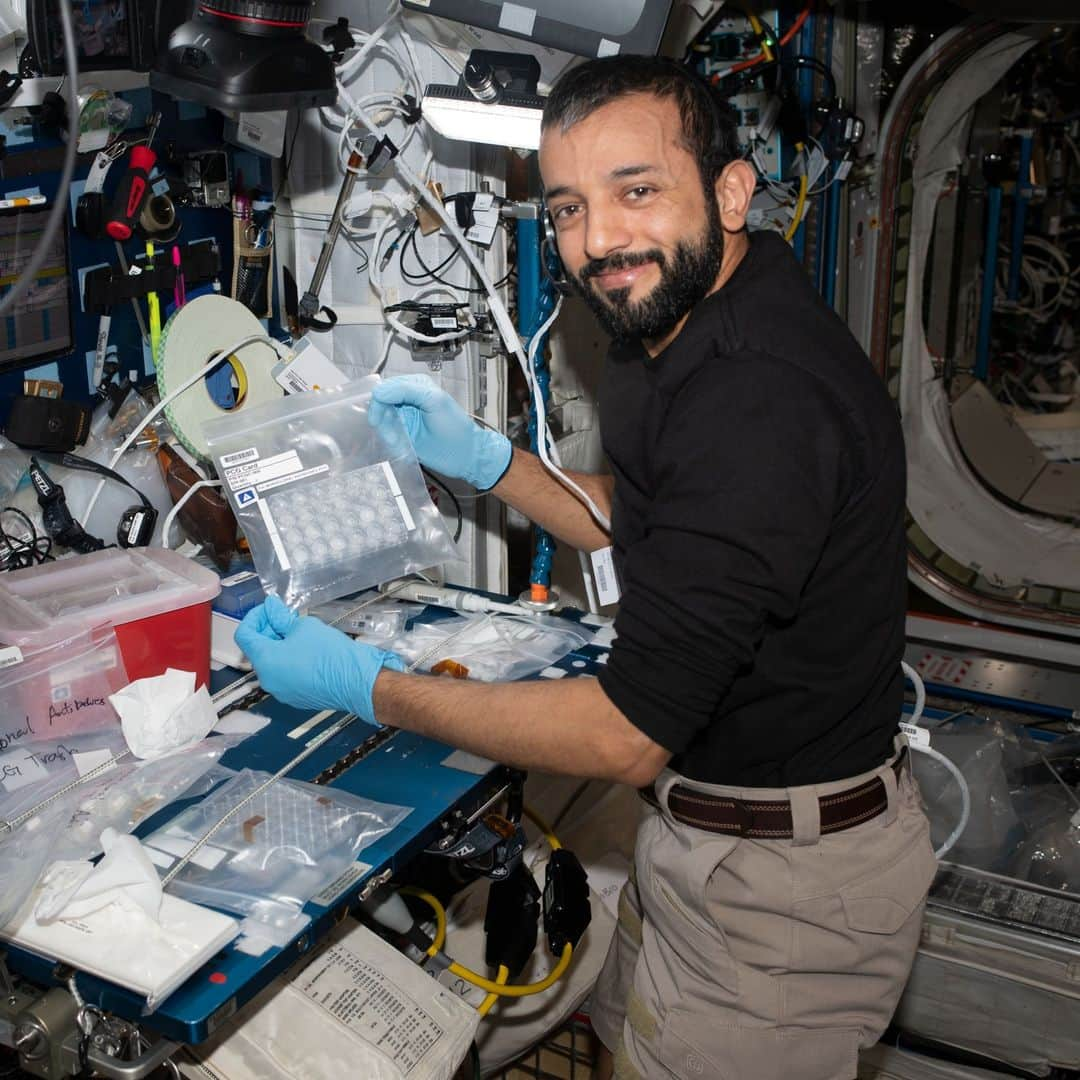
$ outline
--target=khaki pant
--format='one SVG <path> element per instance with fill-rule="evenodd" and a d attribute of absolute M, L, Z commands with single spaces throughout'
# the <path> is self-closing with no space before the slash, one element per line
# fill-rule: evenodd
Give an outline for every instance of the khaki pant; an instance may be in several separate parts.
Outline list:
<path fill-rule="evenodd" d="M 909 973 L 918 943 L 925 898 L 936 868 L 926 819 L 907 765 L 899 778 L 886 764 L 875 771 L 837 783 L 788 789 L 742 789 L 696 783 L 665 770 L 655 783 L 662 809 L 647 808 L 638 832 L 634 870 L 620 897 L 618 927 L 593 997 L 592 1021 L 599 1038 L 615 1054 L 615 1076 L 623 1080 L 675 1077 L 696 1080 L 854 1080 L 858 1049 L 875 1043 L 891 1017 Z M 666 793 L 675 782 L 716 795 L 793 803 L 793 840 L 755 840 L 724 837 L 678 823 L 668 814 Z M 877 774 L 890 792 L 888 810 L 872 820 L 843 832 L 820 836 L 816 798 L 855 787 Z"/>

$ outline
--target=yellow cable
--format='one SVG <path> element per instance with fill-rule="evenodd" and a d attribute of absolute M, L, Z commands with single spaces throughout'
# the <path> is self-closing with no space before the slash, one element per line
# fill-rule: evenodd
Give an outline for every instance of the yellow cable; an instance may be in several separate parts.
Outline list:
<path fill-rule="evenodd" d="M 477 1010 L 481 1017 L 485 1017 L 494 1005 L 499 1000 L 499 994 L 492 991 L 484 1000 Z M 505 985 L 509 977 L 509 969 L 504 965 L 500 964 L 495 982 L 500 986 Z"/>
<path fill-rule="evenodd" d="M 446 936 L 447 921 L 445 909 L 435 896 L 429 892 L 412 886 L 406 886 L 399 890 L 402 895 L 412 895 L 428 904 L 432 909 L 436 918 L 437 926 L 435 938 L 427 951 L 428 957 L 433 957 L 442 949 Z"/>
<path fill-rule="evenodd" d="M 543 818 L 526 805 L 523 812 L 543 834 L 549 845 L 553 851 L 559 850 L 562 846 L 550 827 Z"/>
<path fill-rule="evenodd" d="M 805 208 L 808 188 L 808 176 L 805 170 L 800 178 L 799 192 L 792 220 L 784 235 L 785 240 L 790 243 L 794 236 L 801 222 Z M 804 149 L 804 144 L 800 142 L 795 144 L 796 150 L 801 153 Z"/>
<path fill-rule="evenodd" d="M 770 62 L 774 58 L 765 29 L 755 13 L 748 12 L 747 16 L 752 28 L 759 39 L 765 62 Z"/>
<path fill-rule="evenodd" d="M 453 961 L 449 964 L 449 971 L 468 982 L 498 996 L 517 997 L 524 997 L 538 994 L 548 989 L 564 975 L 571 961 L 573 948 L 569 941 L 564 947 L 562 954 L 557 965 L 544 979 L 532 984 L 503 986 L 496 982 L 485 978 Z"/>

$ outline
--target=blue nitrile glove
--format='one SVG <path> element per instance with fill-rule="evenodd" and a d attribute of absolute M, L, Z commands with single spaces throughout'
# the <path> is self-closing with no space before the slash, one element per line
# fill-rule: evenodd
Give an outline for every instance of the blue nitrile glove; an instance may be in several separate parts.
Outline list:
<path fill-rule="evenodd" d="M 386 379 L 375 386 L 368 412 L 369 422 L 388 440 L 393 438 L 389 418 L 394 410 L 401 416 L 420 463 L 447 477 L 462 479 L 480 490 L 490 489 L 500 480 L 509 466 L 512 454 L 511 444 L 505 436 L 475 422 L 454 399 L 426 375 L 406 375 Z"/>
<path fill-rule="evenodd" d="M 248 612 L 235 632 L 234 640 L 252 662 L 262 687 L 278 701 L 298 708 L 329 709 L 352 712 L 368 723 L 375 723 L 372 696 L 373 685 L 383 667 L 402 672 L 406 666 L 397 655 L 353 640 L 342 632 L 311 616 L 299 617 L 276 596 L 271 594 L 259 605 Z"/>

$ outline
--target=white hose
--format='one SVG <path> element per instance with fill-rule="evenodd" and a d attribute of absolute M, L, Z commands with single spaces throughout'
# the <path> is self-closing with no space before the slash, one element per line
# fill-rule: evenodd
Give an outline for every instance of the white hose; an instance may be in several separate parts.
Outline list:
<path fill-rule="evenodd" d="M 928 744 L 920 744 L 909 739 L 908 745 L 911 750 L 924 754 L 941 764 L 954 778 L 961 794 L 961 815 L 956 825 L 944 842 L 935 852 L 935 857 L 940 860 L 948 853 L 957 842 L 964 831 L 969 821 L 971 809 L 970 789 L 965 777 L 957 765 L 945 755 Z M 916 724 L 924 712 L 926 697 L 925 687 L 921 678 L 917 671 L 904 661 L 900 663 L 905 676 L 912 684 L 916 695 L 916 699 L 910 723 Z"/>
<path fill-rule="evenodd" d="M 926 696 L 924 683 L 917 671 L 906 662 L 902 660 L 901 665 L 902 670 L 907 679 L 912 683 L 916 696 L 916 700 L 910 722 L 916 725 L 924 712 Z"/>
<path fill-rule="evenodd" d="M 958 766 L 950 759 L 939 751 L 930 746 L 909 742 L 910 749 L 928 756 L 943 766 L 954 778 L 960 791 L 962 803 L 961 814 L 957 824 L 941 846 L 935 852 L 935 857 L 940 860 L 949 852 L 959 839 L 967 825 L 970 817 L 971 805 L 969 786 Z"/>
<path fill-rule="evenodd" d="M 168 512 L 163 524 L 161 538 L 161 547 L 169 549 L 169 536 L 172 525 L 178 514 L 189 499 L 200 489 L 210 487 L 220 487 L 222 483 L 220 480 L 214 480 L 202 479 L 193 484 L 179 499 Z"/>

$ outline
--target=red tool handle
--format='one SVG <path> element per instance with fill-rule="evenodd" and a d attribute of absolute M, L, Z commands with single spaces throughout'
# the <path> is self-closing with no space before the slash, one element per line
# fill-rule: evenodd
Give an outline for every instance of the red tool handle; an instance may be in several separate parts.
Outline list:
<path fill-rule="evenodd" d="M 132 149 L 129 167 L 115 195 L 111 217 L 106 226 L 106 231 L 113 240 L 124 241 L 129 239 L 150 191 L 150 173 L 156 161 L 156 153 L 149 147 L 140 145 Z"/>

